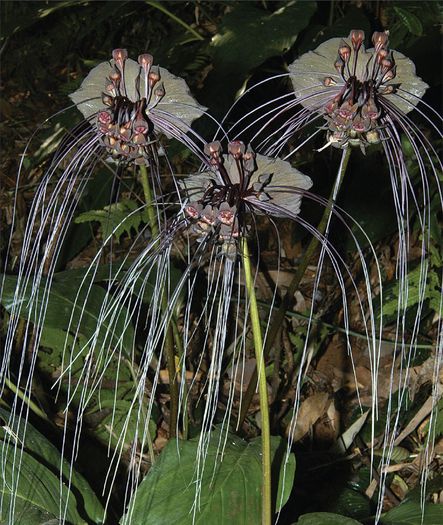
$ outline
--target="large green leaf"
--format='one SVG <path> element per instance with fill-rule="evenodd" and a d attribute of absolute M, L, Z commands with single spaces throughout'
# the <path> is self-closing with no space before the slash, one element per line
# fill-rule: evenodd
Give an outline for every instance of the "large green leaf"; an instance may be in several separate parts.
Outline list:
<path fill-rule="evenodd" d="M 199 524 L 224 525 L 228 523 L 242 524 L 261 523 L 261 439 L 254 439 L 249 443 L 229 433 L 224 449 L 220 444 L 220 432 L 213 432 L 204 463 L 204 470 L 199 481 L 201 492 L 198 499 L 198 509 L 193 520 L 193 506 L 196 499 L 196 461 L 198 446 L 198 437 L 188 441 L 177 442 L 172 439 L 164 449 L 159 459 L 137 490 L 130 503 L 127 514 L 123 517 L 121 523 L 125 525 L 132 523 L 152 523 L 158 525 L 175 525 Z M 278 468 L 281 482 L 276 501 L 284 505 L 288 498 L 292 487 L 295 470 L 295 459 L 292 455 L 286 466 L 285 476 L 282 475 L 282 458 L 281 449 L 287 450 L 282 439 L 273 436 L 272 441 L 273 466 Z M 281 487 L 284 476 L 284 488 Z"/>
<path fill-rule="evenodd" d="M 316 513 L 312 513 L 306 514 L 301 516 L 298 521 L 293 525 L 361 525 L 359 522 L 351 518 L 346 517 L 336 514 L 324 512 L 320 512 Z"/>
<path fill-rule="evenodd" d="M 207 104 L 213 106 L 216 113 L 222 113 L 227 104 L 231 101 L 233 96 L 242 85 L 248 73 L 269 58 L 281 54 L 290 48 L 295 41 L 299 32 L 307 26 L 316 6 L 315 2 L 290 2 L 271 13 L 266 10 L 260 8 L 251 2 L 240 2 L 234 4 L 232 8 L 223 18 L 219 32 L 213 38 L 211 44 L 214 61 L 214 68 L 205 84 L 205 92 L 209 94 L 205 100 Z"/>
<path fill-rule="evenodd" d="M 104 517 L 104 509 L 84 477 L 70 467 L 67 461 L 63 459 L 62 464 L 60 453 L 54 445 L 28 422 L 25 427 L 24 419 L 16 418 L 14 424 L 9 422 L 10 417 L 9 412 L 0 408 L 0 417 L 12 427 L 5 425 L 0 428 L 0 436 L 1 444 L 5 451 L 2 455 L 1 463 L 5 468 L 4 484 L 0 484 L 0 490 L 5 495 L 6 500 L 10 501 L 10 480 L 14 479 L 11 474 L 20 472 L 17 488 L 17 505 L 15 522 L 29 525 L 42 523 L 46 520 L 39 521 L 43 516 L 38 517 L 40 513 L 48 513 L 60 516 L 59 506 L 60 496 L 64 503 L 69 495 L 68 511 L 67 520 L 73 523 L 84 523 L 86 517 L 94 523 L 103 523 Z M 63 488 L 61 493 L 59 475 L 61 463 L 63 470 Z M 31 521 L 28 512 L 35 514 L 36 521 Z M 24 444 L 22 460 L 18 459 Z M 70 491 L 68 489 L 68 479 L 71 475 Z M 15 452 L 14 441 L 18 446 Z M 20 468 L 16 467 L 20 460 Z M 3 505 L 6 510 L 9 505 Z M 16 456 L 14 461 L 14 452 Z"/>
<path fill-rule="evenodd" d="M 54 281 L 60 283 L 70 283 L 80 287 L 85 279 L 95 283 L 114 281 L 117 283 L 123 280 L 131 266 L 131 259 L 123 263 L 116 261 L 112 264 L 100 265 L 94 268 L 88 267 L 68 270 L 54 274 Z M 158 286 L 156 269 L 152 271 L 145 271 L 131 286 L 132 292 L 139 297 L 146 303 L 150 302 Z M 169 261 L 168 263 L 169 289 L 175 290 L 182 276 L 182 271 Z"/>
<path fill-rule="evenodd" d="M 12 486 L 12 480 L 16 480 L 17 472 L 14 462 L 14 447 L 6 445 L 3 448 L 3 453 L 6 457 L 2 466 L 2 476 L 0 484 L 0 495 L 3 499 L 2 510 L 0 517 L 0 523 L 4 524 L 25 525 L 40 525 L 51 519 L 61 517 L 64 511 L 60 511 L 60 500 L 65 504 L 68 493 L 64 485 L 61 492 L 59 479 L 42 464 L 37 461 L 30 455 L 25 452 L 20 456 L 20 474 L 18 480 Z M 67 525 L 82 525 L 87 522 L 77 513 L 75 497 L 71 493 L 66 514 Z M 11 497 L 13 492 L 16 497 Z"/>
<path fill-rule="evenodd" d="M 357 519 L 364 519 L 371 515 L 371 503 L 368 497 L 364 494 L 356 490 L 354 490 L 346 486 L 334 499 L 331 504 L 323 508 L 341 515 Z"/>
<path fill-rule="evenodd" d="M 121 307 L 117 318 L 113 320 L 111 325 L 109 318 L 99 321 L 99 315 L 106 298 L 106 292 L 101 288 L 94 285 L 90 287 L 84 285 L 79 290 L 78 283 L 72 283 L 67 280 L 63 282 L 52 282 L 47 298 L 48 302 L 43 326 L 65 330 L 77 331 L 88 339 L 97 335 L 97 344 L 103 343 L 105 339 L 108 344 L 114 344 L 122 343 L 124 348 L 129 350 L 132 346 L 134 334 L 132 325 L 126 322 L 127 316 L 127 309 Z M 45 301 L 44 292 L 46 282 L 43 278 L 37 294 L 34 298 L 33 307 L 28 306 L 32 291 L 29 285 L 21 295 L 20 300 L 21 305 L 20 316 L 32 321 L 36 312 L 40 312 Z M 11 311 L 16 300 L 14 296 L 17 283 L 17 277 L 5 275 L 4 280 L 4 286 L 1 301 L 7 311 Z"/>
<path fill-rule="evenodd" d="M 443 522 L 443 504 L 425 504 L 423 510 L 419 502 L 408 501 L 394 508 L 382 515 L 381 520 L 382 525 L 441 525 Z"/>

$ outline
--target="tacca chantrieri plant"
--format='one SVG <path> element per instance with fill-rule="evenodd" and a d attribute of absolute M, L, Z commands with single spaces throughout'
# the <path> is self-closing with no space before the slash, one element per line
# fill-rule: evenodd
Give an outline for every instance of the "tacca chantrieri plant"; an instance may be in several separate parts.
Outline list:
<path fill-rule="evenodd" d="M 135 387 L 112 457 L 108 478 L 104 482 L 110 493 L 120 459 L 125 451 L 125 438 L 132 419 L 136 420 L 126 501 L 141 477 L 141 466 L 146 429 L 139 431 L 137 422 L 149 420 L 171 325 L 175 328 L 175 345 L 181 346 L 180 375 L 186 376 L 186 360 L 198 324 L 203 324 L 206 335 L 203 346 L 209 355 L 202 427 L 195 478 L 201 477 L 212 426 L 216 420 L 224 354 L 234 340 L 233 370 L 241 369 L 248 338 L 248 314 L 251 320 L 257 362 L 261 364 L 261 389 L 266 391 L 263 360 L 263 343 L 252 275 L 248 242 L 258 242 L 257 259 L 260 265 L 260 239 L 255 227 L 256 216 L 265 215 L 279 236 L 273 220 L 285 218 L 299 222 L 318 238 L 322 245 L 320 261 L 326 252 L 330 257 L 345 296 L 340 264 L 349 277 L 351 273 L 327 239 L 328 227 L 317 233 L 299 217 L 301 197 L 307 195 L 312 181 L 285 161 L 270 157 L 281 152 L 291 136 L 319 118 L 326 131 L 326 144 L 343 149 L 344 170 L 352 145 L 364 149 L 380 143 L 388 159 L 394 186 L 398 180 L 401 196 L 410 186 L 398 130 L 402 129 L 412 145 L 423 178 L 429 161 L 435 174 L 434 151 L 425 137 L 406 115 L 418 104 L 427 86 L 415 76 L 414 64 L 400 53 L 389 51 L 386 32 L 373 35 L 374 50 L 364 50 L 362 31 L 353 31 L 348 41 L 332 39 L 297 60 L 289 69 L 296 98 L 277 109 L 280 115 L 295 104 L 302 106 L 299 112 L 286 123 L 280 134 L 271 134 L 260 149 L 267 157 L 238 141 L 229 142 L 226 154 L 219 142 L 206 143 L 191 130 L 190 123 L 206 111 L 190 95 L 184 81 L 153 65 L 152 55 L 144 54 L 133 62 L 122 48 L 114 51 L 112 60 L 95 67 L 71 98 L 86 120 L 63 144 L 37 191 L 25 236 L 23 260 L 10 306 L 10 326 L 1 380 L 7 378 L 9 362 L 21 316 L 26 318 L 22 356 L 16 383 L 25 385 L 24 394 L 31 398 L 32 379 L 58 254 L 68 227 L 89 178 L 99 163 L 105 163 L 113 172 L 139 165 L 149 217 L 150 236 L 140 255 L 133 260 L 128 256 L 111 271 L 95 329 L 75 353 L 66 338 L 64 361 L 57 383 L 69 381 L 66 415 L 72 404 L 77 412 L 71 463 L 75 461 L 83 418 L 93 396 L 99 392 L 107 369 L 113 361 L 130 361 L 139 351 L 137 362 L 131 364 Z M 205 164 L 200 172 L 185 178 L 178 187 L 180 201 L 167 213 L 160 180 L 160 165 L 166 149 L 161 145 L 162 136 L 177 138 Z M 109 235 L 81 282 L 73 306 L 81 311 L 69 320 L 67 332 L 77 335 L 87 314 L 86 306 L 98 263 L 113 241 Z M 407 276 L 407 205 L 403 199 L 395 199 L 402 244 L 399 267 L 400 277 Z M 169 267 L 176 246 L 185 237 L 187 267 L 177 284 L 172 286 Z M 206 280 L 204 307 L 195 320 L 191 310 L 197 283 L 203 274 Z M 16 401 L 7 428 L 16 429 L 19 416 L 27 418 L 29 407 Z M 148 305 L 132 298 L 137 285 L 144 289 L 153 282 L 155 290 Z M 145 335 L 141 350 L 134 335 L 130 337 L 129 353 L 124 340 L 132 322 Z M 180 408 L 182 420 L 186 418 L 187 385 L 180 381 Z M 375 340 L 375 324 L 370 306 L 366 329 L 369 342 Z M 19 484 L 20 459 L 8 485 L 12 495 Z M 234 402 L 234 388 L 231 384 L 224 423 L 226 429 Z M 85 361 L 81 372 L 71 385 L 71 373 L 81 359 Z M 60 520 L 66 520 L 68 501 L 60 501 Z M 426 248 L 427 214 L 422 215 L 423 243 Z M 183 317 L 177 339 L 176 310 L 181 308 Z M 35 290 L 25 307 L 21 301 L 30 286 Z M 18 457 L 26 434 L 22 433 L 14 448 Z M 7 519 L 13 520 L 15 504 L 11 497 Z M 199 487 L 197 482 L 194 516 L 198 516 Z M 324 203 L 328 213 L 339 215 L 338 209 Z M 365 268 L 367 295 L 371 297 L 371 288 Z M 186 292 L 186 306 L 180 304 L 182 292 Z M 148 407 L 143 393 L 150 388 Z M 247 292 L 239 285 L 244 275 Z M 41 230 L 34 241 L 35 226 Z M 198 372 L 203 356 L 192 373 Z M 263 522 L 268 524 L 270 517 L 264 514 Z M 430 146 L 430 154 L 419 153 Z M 234 336 L 227 327 L 234 324 Z M 148 180 L 146 166 L 152 178 Z"/>
<path fill-rule="evenodd" d="M 162 200 L 159 180 L 160 158 L 165 153 L 160 142 L 164 136 L 182 141 L 191 151 L 198 153 L 197 141 L 203 142 L 190 128 L 191 122 L 202 115 L 205 109 L 192 98 L 184 80 L 153 64 L 153 57 L 148 54 L 141 55 L 137 63 L 129 58 L 125 49 L 115 49 L 111 61 L 100 64 L 91 71 L 80 87 L 71 97 L 86 120 L 67 133 L 37 188 L 24 233 L 23 248 L 16 276 L 2 276 L 2 301 L 9 314 L 8 330 L 0 370 L 0 390 L 4 392 L 5 386 L 20 394 L 14 398 L 10 416 L 6 422 L 9 430 L 4 441 L 2 460 L 4 467 L 1 514 L 11 524 L 16 518 L 16 497 L 23 484 L 21 468 L 26 430 L 30 409 L 41 415 L 41 411 L 32 402 L 32 387 L 35 368 L 43 335 L 47 341 L 49 331 L 45 329 L 46 311 L 54 297 L 52 290 L 57 260 L 78 203 L 97 167 L 106 166 L 111 177 L 120 177 L 121 169 L 140 164 L 141 177 L 145 192 L 152 231 L 158 226 L 152 199 Z M 73 302 L 71 313 L 59 314 L 73 327 L 74 342 L 83 329 L 81 320 L 94 300 L 93 280 L 86 284 L 86 276 L 80 287 L 80 291 L 67 299 Z M 75 359 L 72 337 L 67 330 L 63 353 L 65 363 Z M 65 494 L 60 500 L 59 518 L 63 521 L 69 517 L 69 497 Z M 70 460 L 74 461 L 78 448 L 82 415 L 80 410 Z M 70 382 L 67 392 L 68 404 L 80 387 L 71 387 L 71 370 L 69 364 L 60 376 L 67 374 Z M 10 378 L 12 364 L 18 360 L 12 355 L 17 340 L 20 345 L 17 371 L 13 383 Z M 99 334 L 94 342 L 105 340 L 104 327 L 96 326 Z M 65 409 L 64 444 L 68 428 L 68 413 Z M 87 397 L 87 385 L 81 396 L 80 408 Z M 21 185 L 22 164 L 17 179 L 17 188 Z M 149 167 L 152 180 L 149 184 L 145 165 Z M 14 468 L 8 472 L 8 465 L 12 460 Z M 95 286 L 95 293 L 99 298 L 102 294 Z M 68 487 L 71 487 L 71 474 L 68 475 Z M 151 184 L 154 188 L 155 198 L 151 191 Z M 113 335 L 113 344 L 119 336 Z M 78 362 L 81 352 L 76 355 Z"/>
<path fill-rule="evenodd" d="M 349 155 L 352 147 L 357 147 L 364 155 L 370 148 L 382 150 L 391 182 L 398 227 L 398 250 L 396 275 L 398 279 L 398 303 L 393 356 L 391 394 L 399 393 L 398 407 L 394 416 L 391 399 L 388 404 L 387 424 L 383 446 L 385 452 L 380 465 L 381 477 L 377 520 L 381 512 L 387 473 L 400 423 L 401 407 L 405 406 L 410 364 L 414 355 L 426 298 L 428 273 L 431 260 L 431 210 L 442 211 L 441 175 L 442 167 L 431 133 L 442 141 L 441 116 L 422 99 L 428 86 L 417 76 L 414 63 L 400 52 L 389 48 L 389 31 L 375 32 L 372 36 L 372 47 L 365 48 L 365 33 L 360 30 L 352 30 L 348 38 L 332 38 L 319 45 L 315 50 L 305 53 L 288 66 L 290 79 L 294 90 L 293 95 L 286 95 L 251 112 L 248 117 L 253 116 L 259 124 L 258 131 L 251 141 L 258 150 L 272 155 L 284 153 L 287 143 L 291 147 L 285 158 L 289 158 L 317 136 L 321 142 L 317 151 L 321 152 L 329 146 L 341 149 Z M 434 415 L 439 396 L 438 375 L 442 362 L 441 338 L 436 343 L 433 387 Z M 411 256 L 411 245 L 415 240 L 410 231 L 410 223 L 416 217 L 420 234 L 418 239 L 421 255 L 415 261 Z M 425 481 L 432 454 L 432 432 L 428 433 L 429 452 L 424 459 L 423 474 Z M 377 401 L 377 381 L 379 356 L 374 355 L 373 366 L 374 401 Z M 331 198 L 333 204 L 343 179 L 341 168 Z M 408 329 L 407 317 L 410 313 L 411 306 L 415 308 L 415 320 L 412 329 Z M 437 333 L 441 333 L 441 316 L 437 316 Z M 322 229 L 328 233 L 328 219 L 322 221 Z M 232 129 L 239 133 L 241 122 L 236 122 Z M 398 379 L 394 381 L 394 370 L 401 370 Z M 408 115 L 415 110 L 416 119 Z M 428 129 L 423 131 L 423 122 Z M 250 123 L 244 129 L 252 128 Z M 287 112 L 292 115 L 285 119 Z M 415 284 L 417 274 L 419 283 Z"/>

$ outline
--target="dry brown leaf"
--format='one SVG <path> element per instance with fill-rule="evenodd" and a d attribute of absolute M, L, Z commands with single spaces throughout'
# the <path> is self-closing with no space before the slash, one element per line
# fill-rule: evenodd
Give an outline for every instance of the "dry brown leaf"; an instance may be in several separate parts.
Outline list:
<path fill-rule="evenodd" d="M 292 436 L 294 441 L 297 441 L 307 434 L 312 427 L 327 410 L 331 401 L 327 392 L 320 392 L 314 394 L 302 402 L 299 411 L 296 426 Z M 289 430 L 288 426 L 287 433 Z"/>

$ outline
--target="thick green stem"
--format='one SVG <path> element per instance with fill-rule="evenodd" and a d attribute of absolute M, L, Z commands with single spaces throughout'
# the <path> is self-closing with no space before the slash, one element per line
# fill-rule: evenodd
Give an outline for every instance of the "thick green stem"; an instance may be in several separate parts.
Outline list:
<path fill-rule="evenodd" d="M 246 287 L 249 300 L 249 308 L 257 366 L 259 371 L 259 390 L 261 421 L 262 443 L 262 525 L 271 525 L 272 508 L 271 489 L 271 460 L 270 437 L 269 411 L 265 367 L 265 363 L 263 355 L 263 339 L 261 331 L 258 308 L 251 268 L 249 251 L 246 239 L 242 239 L 241 245 Z"/>
<path fill-rule="evenodd" d="M 287 311 L 290 307 L 293 300 L 294 295 L 298 288 L 313 255 L 319 244 L 319 239 L 313 236 L 302 259 L 281 303 L 279 308 L 274 317 L 268 333 L 264 353 L 266 358 L 272 346 L 275 342 Z M 324 234 L 328 225 L 337 194 L 342 183 L 348 164 L 351 152 L 351 148 L 347 146 L 343 151 L 338 175 L 322 217 L 317 227 L 318 232 L 322 235 Z M 256 389 L 258 373 L 256 368 L 252 375 L 246 392 L 243 398 L 239 423 L 240 426 L 245 418 Z"/>
<path fill-rule="evenodd" d="M 176 433 L 178 414 L 179 397 L 175 363 L 173 328 L 169 325 L 166 332 L 165 343 L 165 352 L 169 379 L 170 399 L 170 416 L 169 429 L 170 437 L 174 437 Z M 146 166 L 140 165 L 140 177 L 143 189 L 145 201 L 147 206 L 148 220 L 151 228 L 152 238 L 158 237 L 159 229 L 156 214 L 153 205 L 153 198 Z M 167 298 L 164 293 L 162 296 L 162 311 L 166 312 L 168 308 Z"/>

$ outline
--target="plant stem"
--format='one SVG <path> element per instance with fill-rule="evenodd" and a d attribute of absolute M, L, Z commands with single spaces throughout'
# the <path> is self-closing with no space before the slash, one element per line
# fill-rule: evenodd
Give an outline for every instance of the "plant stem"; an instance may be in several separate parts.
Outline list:
<path fill-rule="evenodd" d="M 176 373 L 174 347 L 174 339 L 171 325 L 166 328 L 165 345 L 165 352 L 169 379 L 170 401 L 170 410 L 169 433 L 170 437 L 175 437 L 176 433 L 178 414 L 178 406 L 179 400 L 178 387 Z M 140 177 L 143 189 L 145 201 L 147 206 L 148 219 L 153 239 L 159 235 L 159 229 L 156 214 L 153 205 L 153 198 L 148 176 L 146 165 L 140 165 Z M 168 304 L 165 294 L 163 292 L 161 305 L 163 312 L 167 312 Z"/>
<path fill-rule="evenodd" d="M 145 0 L 147 4 L 159 10 L 168 16 L 173 20 L 179 24 L 192 34 L 193 34 L 196 39 L 200 40 L 204 40 L 204 37 L 201 35 L 194 29 L 184 21 L 175 15 L 164 6 L 161 2 L 152 0 Z"/>
<path fill-rule="evenodd" d="M 145 165 L 140 165 L 140 178 L 143 189 L 144 194 L 144 198 L 147 206 L 148 219 L 151 230 L 152 236 L 153 238 L 157 236 L 159 232 L 158 224 L 157 219 L 153 205 L 153 197 L 151 189 L 149 182 L 147 169 Z"/>
<path fill-rule="evenodd" d="M 263 355 L 263 339 L 261 331 L 258 308 L 251 268 L 249 251 L 246 239 L 243 238 L 241 243 L 243 264 L 244 270 L 247 293 L 249 300 L 249 309 L 252 327 L 254 346 L 258 370 L 259 370 L 259 390 L 261 421 L 262 445 L 262 525 L 271 525 L 272 506 L 271 493 L 271 462 L 270 439 L 269 408 L 268 404 L 267 387 L 265 369 L 265 363 Z"/>
<path fill-rule="evenodd" d="M 290 308 L 294 295 L 298 288 L 313 255 L 319 244 L 319 239 L 313 236 L 296 271 L 277 312 L 274 317 L 268 333 L 264 350 L 265 359 L 275 342 L 279 331 L 286 315 L 286 311 Z M 345 174 L 351 153 L 351 147 L 346 147 L 343 151 L 339 171 L 337 177 L 321 219 L 317 227 L 318 232 L 323 235 L 328 227 L 330 220 L 332 210 L 336 200 L 337 195 Z M 258 377 L 257 368 L 255 368 L 250 380 L 247 390 L 243 399 L 239 421 L 239 426 L 241 426 L 245 418 L 255 392 Z"/>
<path fill-rule="evenodd" d="M 32 412 L 33 412 L 39 417 L 47 421 L 50 421 L 48 417 L 36 404 L 13 383 L 7 378 L 5 378 L 5 383 L 8 388 L 18 397 L 23 400 L 24 403 L 28 405 Z"/>

